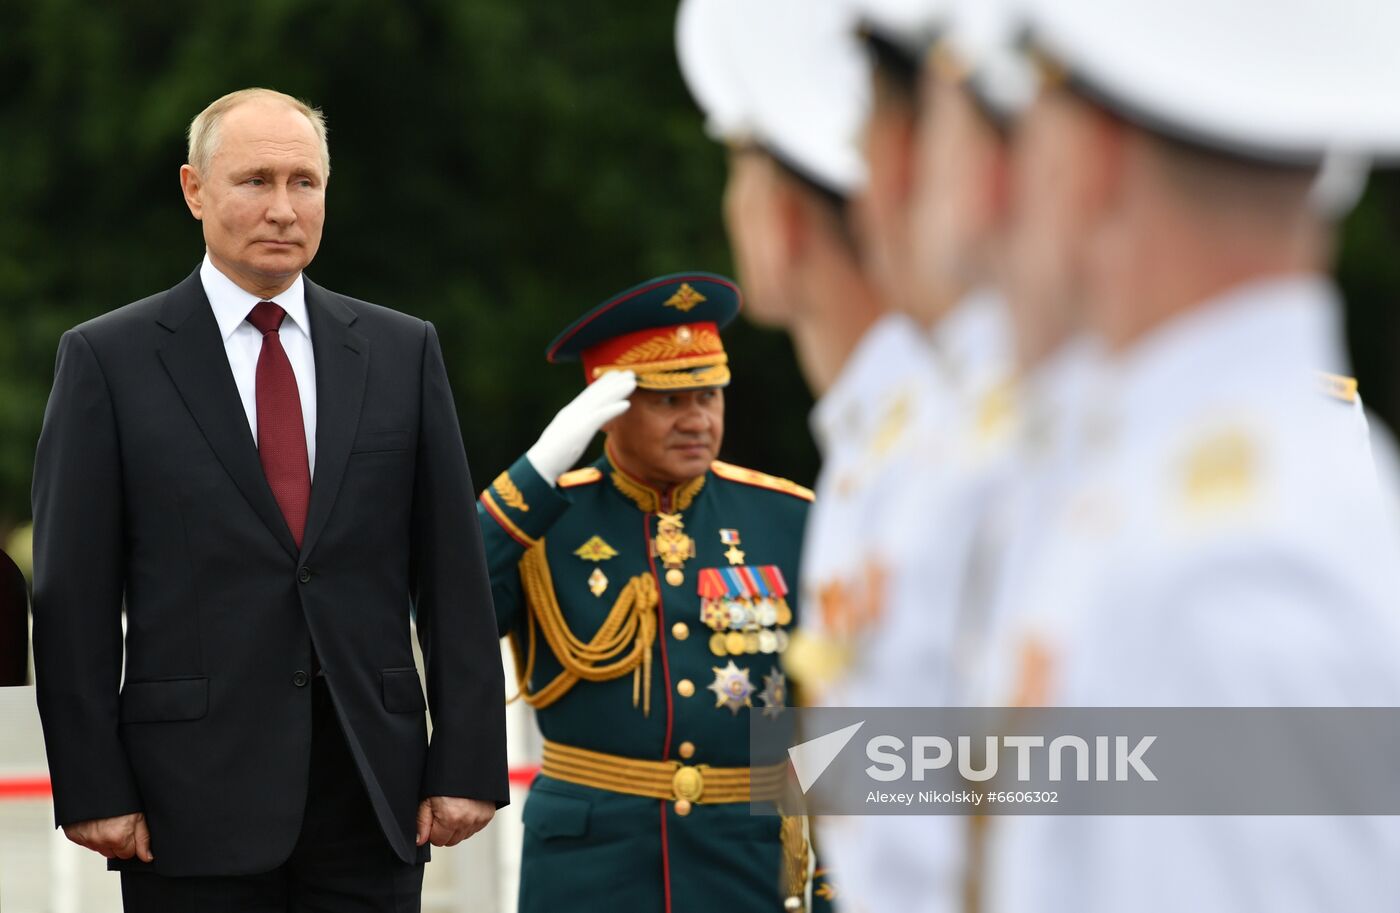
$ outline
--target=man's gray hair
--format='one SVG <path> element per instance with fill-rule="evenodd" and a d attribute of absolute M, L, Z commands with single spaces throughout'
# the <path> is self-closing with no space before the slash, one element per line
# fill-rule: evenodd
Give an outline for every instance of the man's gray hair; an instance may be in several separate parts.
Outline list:
<path fill-rule="evenodd" d="M 242 103 L 257 100 L 269 100 L 283 103 L 305 116 L 313 127 L 319 142 L 325 177 L 330 175 L 330 159 L 325 118 L 321 111 L 301 100 L 274 90 L 263 88 L 247 88 L 227 94 L 210 104 L 193 119 L 188 128 L 188 163 L 203 177 L 207 176 L 209 164 L 217 148 L 220 122 L 225 114 Z"/>

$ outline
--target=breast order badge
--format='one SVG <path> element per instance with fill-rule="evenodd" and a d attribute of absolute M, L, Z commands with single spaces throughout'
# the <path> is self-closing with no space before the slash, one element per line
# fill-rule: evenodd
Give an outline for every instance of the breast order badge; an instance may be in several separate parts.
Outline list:
<path fill-rule="evenodd" d="M 670 514 L 662 512 L 657 514 L 657 532 L 652 543 L 652 554 L 661 560 L 666 569 L 665 580 L 670 586 L 679 587 L 684 581 L 683 565 L 686 560 L 695 556 L 695 542 L 683 530 L 684 525 L 679 513 Z"/>
<path fill-rule="evenodd" d="M 724 668 L 712 667 L 716 678 L 707 688 L 716 694 L 716 707 L 728 707 L 735 716 L 741 707 L 752 707 L 751 698 L 755 689 L 750 677 L 749 669 L 737 667 L 732 658 Z"/>
<path fill-rule="evenodd" d="M 618 552 L 598 535 L 594 535 L 581 546 L 574 551 L 575 555 L 585 560 L 594 562 L 595 566 L 587 581 L 590 591 L 596 597 L 601 597 L 606 590 L 609 582 L 599 563 L 617 556 Z"/>

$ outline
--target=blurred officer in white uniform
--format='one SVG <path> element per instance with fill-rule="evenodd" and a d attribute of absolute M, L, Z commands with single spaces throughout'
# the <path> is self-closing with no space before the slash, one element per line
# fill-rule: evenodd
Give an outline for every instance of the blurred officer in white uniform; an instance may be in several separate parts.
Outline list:
<path fill-rule="evenodd" d="M 751 317 L 789 332 L 803 373 L 817 401 L 811 425 L 824 462 L 804 543 L 801 588 L 808 605 L 817 606 L 783 658 L 806 704 L 840 700 L 830 689 L 848 651 L 845 644 L 869 603 L 863 596 L 877 510 L 871 496 L 891 489 L 875 484 L 907 451 L 912 414 L 931 380 L 927 344 L 914 322 L 886 309 L 882 290 L 866 270 L 853 211 L 869 174 L 858 142 L 870 106 L 870 67 L 856 35 L 852 7 L 837 0 L 684 0 L 678 17 L 677 42 L 683 74 L 715 137 L 729 146 L 731 156 L 724 212 L 742 284 L 747 288 Z M 814 891 L 850 909 L 841 864 L 814 876 Z M 822 856 L 833 855 L 821 841 Z"/>
<path fill-rule="evenodd" d="M 770 0 L 733 5 L 688 0 L 681 12 L 679 34 L 682 64 L 694 94 L 733 147 L 727 213 L 741 272 L 759 308 L 780 313 L 819 400 L 811 422 L 824 459 L 804 550 L 802 590 L 821 610 L 807 639 L 794 642 L 784 660 L 815 703 L 852 706 L 941 702 L 948 668 L 948 616 L 928 618 L 923 600 L 892 602 L 913 562 L 896 570 L 883 525 L 892 522 L 920 471 L 936 471 L 938 455 L 951 455 L 950 442 L 931 449 L 932 432 L 949 433 L 957 397 L 950 373 L 933 365 L 926 325 L 901 312 L 889 312 L 855 333 L 850 311 L 869 301 L 907 307 L 911 281 L 908 183 L 919 72 L 936 12 L 929 3 L 865 10 L 864 33 L 878 60 L 873 86 L 848 5 Z M 871 817 L 824 822 L 820 844 L 834 871 L 838 902 L 847 910 L 955 910 L 960 883 L 955 822 Z M 814 208 L 810 175 L 840 173 L 820 164 L 847 156 L 860 164 L 861 182 L 845 186 L 835 222 L 830 208 Z M 833 130 L 832 110 L 855 113 L 854 129 Z M 981 337 L 969 332 L 967 366 L 980 363 Z M 833 272 L 866 290 L 853 300 L 850 290 L 828 280 Z M 866 161 L 854 141 L 864 125 Z M 829 324 L 832 314 L 843 315 L 845 329 Z M 865 120 L 873 87 L 874 109 Z"/>
<path fill-rule="evenodd" d="M 1105 366 L 1092 392 L 1077 467 L 1048 517 L 1047 544 L 1023 572 L 1013 626 L 993 648 L 1003 659 L 1002 700 L 1035 706 L 1394 706 L 1400 703 L 1400 542 L 1389 485 L 1354 440 L 1353 388 L 1318 374 L 1348 375 L 1338 296 L 1327 276 L 1334 230 L 1311 198 L 1320 163 L 1337 151 L 1391 157 L 1400 152 L 1400 8 L 1377 0 L 1177 0 L 1040 0 L 1028 5 L 1029 39 L 1042 62 L 1043 86 L 1016 134 L 1017 171 L 1054 178 L 1017 184 L 1015 230 L 1042 233 L 1015 239 L 1014 287 L 1043 282 L 1050 294 L 1078 301 L 1105 350 Z M 989 911 L 1378 910 L 1400 897 L 1400 821 L 1391 817 L 1063 817 L 993 818 L 986 884 Z"/>
<path fill-rule="evenodd" d="M 1017 423 L 1012 401 L 1012 349 L 1002 297 L 997 290 L 1006 224 L 1005 123 L 1028 98 L 1030 78 L 994 54 L 1007 12 L 1002 2 L 945 3 L 931 25 L 892 34 L 889 18 L 869 17 L 865 30 L 877 61 L 876 111 L 895 94 L 896 51 L 902 47 L 915 63 L 910 196 L 902 202 L 913 254 L 904 282 L 914 293 L 906 304 L 933 346 L 936 407 L 913 415 L 911 458 L 894 474 L 882 475 L 872 550 L 879 573 L 878 616 L 850 659 L 842 693 L 853 706 L 958 705 L 968 652 L 962 616 L 980 530 L 992 496 L 1005 485 Z M 863 910 L 953 911 L 963 908 L 969 822 L 957 817 L 925 816 L 824 820 L 821 833 L 853 907 Z M 876 120 L 868 131 L 872 192 L 893 182 L 878 175 L 899 165 L 887 147 L 891 127 Z"/>
<path fill-rule="evenodd" d="M 938 131 L 940 113 L 932 108 L 924 67 L 932 37 L 963 33 L 966 11 L 957 4 L 862 3 L 862 31 L 874 61 L 874 102 L 865 142 L 870 179 L 862 199 L 863 237 L 874 275 L 901 292 L 886 296 L 908 315 L 878 324 L 931 346 L 931 369 L 905 386 L 854 382 L 846 391 L 852 412 L 886 403 L 875 448 L 847 451 L 847 463 L 826 466 L 838 499 L 848 487 L 858 492 L 867 518 L 859 527 L 841 523 L 838 513 L 814 520 L 805 561 L 809 578 L 822 581 L 824 619 L 844 649 L 840 661 L 818 671 L 829 681 L 824 701 L 849 706 L 921 706 L 953 703 L 957 659 L 956 628 L 971 546 L 1012 425 L 1005 392 L 1010 350 L 1001 302 L 992 290 L 1004 208 L 995 191 L 1000 161 L 984 162 L 982 149 L 961 149 L 962 133 L 939 137 L 954 154 L 946 161 L 932 161 L 927 149 Z M 852 911 L 953 911 L 963 905 L 965 821 L 947 816 L 823 819 L 819 834 L 841 886 L 840 900 Z M 870 353 L 871 379 L 892 376 L 893 345 L 860 347 Z M 937 220 L 941 238 L 913 220 L 917 204 L 946 203 Z M 865 571 L 854 576 L 836 573 L 857 549 Z M 981 60 L 968 56 L 968 72 L 981 72 Z"/>
<path fill-rule="evenodd" d="M 1018 0 L 961 0 L 925 67 L 920 142 L 921 193 L 914 203 L 915 234 L 922 254 L 920 282 L 929 288 L 929 300 L 947 299 L 966 289 L 997 289 L 973 298 L 1004 298 L 1011 331 L 1010 379 L 985 377 L 969 386 L 983 393 L 966 425 L 978 481 L 962 496 L 977 523 L 960 599 L 953 685 L 962 704 L 988 700 L 987 640 L 1007 605 L 1007 581 L 1045 541 L 1047 502 L 1076 460 L 1077 426 L 1091 397 L 1100 348 L 1084 332 L 1082 314 L 1067 284 L 1045 280 L 1067 269 L 1070 258 L 1053 209 L 1034 214 L 1047 221 L 1010 230 L 1010 196 L 1014 185 L 1056 180 L 1043 159 L 1011 161 L 1011 139 L 1017 122 L 1034 96 L 1037 74 L 1020 44 L 1025 21 Z M 1009 274 L 1006 268 L 1012 242 L 1033 242 L 1036 270 Z M 975 444 L 989 436 L 997 446 Z"/>
<path fill-rule="evenodd" d="M 709 134 L 729 148 L 729 171 L 723 210 L 740 280 L 746 291 L 746 315 L 756 323 L 783 329 L 791 336 L 801 370 L 815 396 L 822 397 L 842 372 L 853 350 L 884 311 L 883 303 L 860 267 L 851 226 L 851 199 L 864 186 L 867 171 L 857 143 L 869 102 L 867 65 L 849 31 L 849 6 L 836 0 L 811 3 L 800 0 L 684 0 L 679 9 L 676 38 L 682 75 L 706 118 Z"/>
<path fill-rule="evenodd" d="M 864 33 L 875 62 L 875 110 L 867 130 L 870 223 L 890 238 L 873 246 L 893 253 L 873 260 L 906 266 L 896 277 L 906 295 L 894 298 L 927 334 L 935 365 L 928 405 L 911 415 L 910 461 L 881 477 L 875 502 L 883 508 L 872 524 L 874 624 L 848 665 L 846 696 L 854 706 L 938 705 L 954 702 L 953 684 L 961 658 L 957 629 L 975 533 L 1006 460 L 1014 422 L 1012 345 L 1005 306 L 996 285 L 1005 223 L 1005 161 L 1002 123 L 1030 90 L 994 66 L 988 35 L 1004 17 L 1004 3 L 910 2 L 906 0 L 864 0 Z M 907 139 L 905 155 L 897 153 L 895 138 Z"/>
<path fill-rule="evenodd" d="M 726 217 L 741 274 L 759 319 L 785 328 L 791 335 L 807 380 L 818 400 L 811 423 L 824 460 L 817 490 L 820 507 L 808 526 L 802 586 L 821 611 L 812 622 L 823 633 L 791 648 L 792 668 L 807 673 L 808 694 L 823 701 L 838 699 L 829 687 L 853 637 L 878 611 L 865 589 L 878 509 L 872 498 L 897 489 L 878 481 L 909 455 L 919 411 L 932 401 L 929 350 L 922 332 L 909 318 L 886 311 L 883 294 L 867 268 L 867 245 L 857 246 L 857 209 L 865 206 L 868 171 L 858 143 L 870 108 L 871 69 L 856 36 L 853 7 L 843 2 L 686 0 L 677 23 L 682 70 L 713 131 L 731 147 L 730 181 L 726 193 Z"/>

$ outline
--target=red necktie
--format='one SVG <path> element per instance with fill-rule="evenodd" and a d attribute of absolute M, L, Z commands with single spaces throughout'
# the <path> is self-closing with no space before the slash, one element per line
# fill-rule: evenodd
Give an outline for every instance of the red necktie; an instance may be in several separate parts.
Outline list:
<path fill-rule="evenodd" d="M 255 388 L 259 454 L 266 478 L 298 547 L 302 544 L 311 488 L 308 452 L 298 387 L 289 358 L 282 346 L 278 331 L 286 315 L 281 307 L 271 301 L 261 301 L 252 310 L 246 319 L 263 334 L 263 342 L 256 368 Z"/>

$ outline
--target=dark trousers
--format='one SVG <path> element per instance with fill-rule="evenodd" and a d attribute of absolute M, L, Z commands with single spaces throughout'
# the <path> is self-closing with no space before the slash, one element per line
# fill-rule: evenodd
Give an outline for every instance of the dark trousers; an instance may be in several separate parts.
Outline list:
<path fill-rule="evenodd" d="M 122 874 L 123 905 L 127 913 L 419 913 L 424 864 L 404 864 L 392 850 L 373 811 L 341 729 L 324 678 L 316 678 L 313 687 L 313 742 L 307 803 L 301 832 L 290 859 L 272 872 L 246 876 L 174 878 L 142 872 Z"/>

